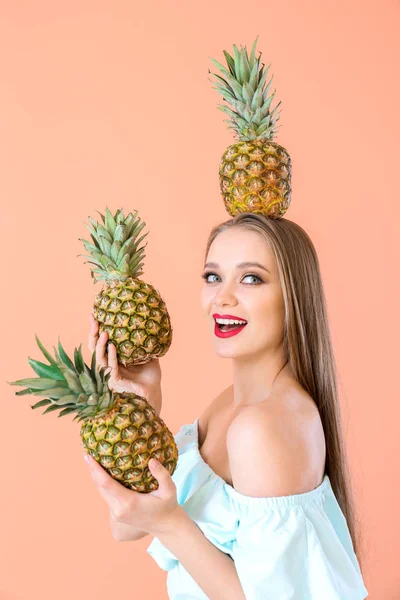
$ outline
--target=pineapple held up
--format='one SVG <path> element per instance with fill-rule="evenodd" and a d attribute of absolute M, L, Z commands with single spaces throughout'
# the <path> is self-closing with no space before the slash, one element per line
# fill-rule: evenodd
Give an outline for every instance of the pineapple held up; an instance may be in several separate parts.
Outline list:
<path fill-rule="evenodd" d="M 172 329 L 169 315 L 166 306 L 159 293 L 152 285 L 140 279 L 144 257 L 144 246 L 139 247 L 142 240 L 146 237 L 147 233 L 139 237 L 145 223 L 135 214 L 130 213 L 125 217 L 122 210 L 117 210 L 113 216 L 107 207 L 105 215 L 100 214 L 103 223 L 98 223 L 89 217 L 90 224 L 88 228 L 91 234 L 92 242 L 81 240 L 89 254 L 87 262 L 94 266 L 91 274 L 95 282 L 101 280 L 105 282 L 103 288 L 96 296 L 93 309 L 94 315 L 99 324 L 99 332 L 108 331 L 108 340 L 116 345 L 118 362 L 126 367 L 133 364 L 142 364 L 165 355 L 172 341 Z"/>
<path fill-rule="evenodd" d="M 266 215 L 272 218 L 282 217 L 289 207 L 291 198 L 291 159 L 286 149 L 273 140 L 277 129 L 276 123 L 279 119 L 277 110 L 281 102 L 270 112 L 270 107 L 276 91 L 269 95 L 272 77 L 264 90 L 270 64 L 264 72 L 264 63 L 260 68 L 261 52 L 257 60 L 255 56 L 257 37 L 254 43 L 249 58 L 246 47 L 240 50 L 234 45 L 234 57 L 224 51 L 228 69 L 212 58 L 211 60 L 220 70 L 224 77 L 213 73 L 217 79 L 215 88 L 230 106 L 224 104 L 217 107 L 231 117 L 225 121 L 231 124 L 229 128 L 236 132 L 238 141 L 227 148 L 221 159 L 219 169 L 220 186 L 226 209 L 231 216 L 247 211 Z"/>
<path fill-rule="evenodd" d="M 29 363 L 39 377 L 10 382 L 10 385 L 25 386 L 24 390 L 16 392 L 17 396 L 31 394 L 46 398 L 31 406 L 32 410 L 47 405 L 43 414 L 60 409 L 59 417 L 76 412 L 75 419 L 82 423 L 80 433 L 83 446 L 94 459 L 101 464 L 112 477 L 127 488 L 139 492 L 148 493 L 158 488 L 158 483 L 149 470 L 148 463 L 151 458 L 156 458 L 172 475 L 176 467 L 178 456 L 178 451 L 173 435 L 164 422 L 146 399 L 132 393 L 117 393 L 109 389 L 108 384 L 110 373 L 105 373 L 106 369 L 96 367 L 96 353 L 93 351 L 91 367 L 85 364 L 82 357 L 81 348 L 75 348 L 73 361 L 65 352 L 59 341 L 54 359 L 43 346 L 36 335 L 37 343 L 49 365 L 29 358 Z"/>

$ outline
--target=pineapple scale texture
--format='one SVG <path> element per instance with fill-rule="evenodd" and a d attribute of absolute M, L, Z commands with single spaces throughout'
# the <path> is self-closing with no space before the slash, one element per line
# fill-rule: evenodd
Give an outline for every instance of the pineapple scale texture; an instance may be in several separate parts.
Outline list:
<path fill-rule="evenodd" d="M 129 278 L 125 281 L 113 280 L 106 283 L 95 299 L 94 308 L 94 315 L 99 324 L 99 333 L 107 330 L 109 340 L 116 345 L 119 363 L 125 366 L 147 362 L 156 357 L 162 357 L 167 351 L 172 341 L 172 327 L 166 306 L 159 293 L 152 285 L 137 278 Z"/>
<path fill-rule="evenodd" d="M 114 394 L 116 402 L 114 408 L 105 415 L 87 419 L 81 427 L 81 438 L 84 447 L 109 473 L 112 477 L 128 488 L 138 492 L 148 493 L 158 488 L 158 482 L 152 475 L 147 465 L 150 458 L 156 458 L 172 475 L 177 464 L 178 452 L 173 435 L 154 409 L 143 398 L 130 394 Z"/>
<path fill-rule="evenodd" d="M 251 142 L 246 141 L 235 143 L 228 147 L 221 158 L 219 173 L 220 179 L 220 187 L 226 208 L 231 216 L 247 211 L 262 214 L 267 214 L 272 218 L 279 218 L 285 213 L 289 206 L 291 197 L 291 159 L 285 148 L 275 142 L 262 140 L 255 140 Z"/>

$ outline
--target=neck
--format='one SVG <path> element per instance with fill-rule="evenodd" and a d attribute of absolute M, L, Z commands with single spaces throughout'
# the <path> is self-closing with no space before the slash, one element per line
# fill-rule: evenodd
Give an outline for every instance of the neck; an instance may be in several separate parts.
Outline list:
<path fill-rule="evenodd" d="M 256 357 L 235 359 L 233 362 L 233 402 L 235 407 L 257 404 L 267 400 L 270 396 L 274 387 L 281 378 L 290 373 L 290 367 L 281 353 L 270 356 L 263 355 Z"/>

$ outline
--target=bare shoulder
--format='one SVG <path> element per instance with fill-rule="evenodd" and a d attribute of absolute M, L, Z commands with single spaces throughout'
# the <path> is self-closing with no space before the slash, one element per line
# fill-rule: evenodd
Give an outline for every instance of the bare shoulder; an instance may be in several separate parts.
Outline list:
<path fill-rule="evenodd" d="M 232 391 L 232 385 L 225 389 L 212 400 L 204 409 L 199 418 L 199 423 L 206 426 L 211 416 L 217 413 L 227 405 L 227 400 L 231 399 Z"/>
<path fill-rule="evenodd" d="M 239 492 L 249 496 L 268 497 L 283 496 L 304 493 L 312 490 L 320 484 L 323 478 L 325 461 L 325 440 L 319 413 L 314 401 L 304 391 L 292 389 L 288 392 L 282 393 L 272 401 L 249 406 L 237 414 L 230 425 L 227 434 L 227 446 L 230 469 L 234 488 Z"/>

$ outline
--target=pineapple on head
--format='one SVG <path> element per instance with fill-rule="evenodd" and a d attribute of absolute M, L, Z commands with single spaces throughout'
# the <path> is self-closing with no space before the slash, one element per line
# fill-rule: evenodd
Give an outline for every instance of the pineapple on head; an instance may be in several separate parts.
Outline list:
<path fill-rule="evenodd" d="M 28 358 L 29 363 L 38 377 L 9 382 L 10 385 L 25 386 L 24 390 L 16 392 L 17 396 L 31 394 L 46 398 L 31 406 L 32 410 L 47 405 L 44 413 L 60 410 L 59 417 L 76 412 L 74 420 L 82 421 L 80 433 L 83 446 L 94 459 L 101 464 L 113 478 L 129 489 L 146 493 L 158 489 L 158 483 L 149 470 L 148 463 L 151 458 L 156 458 L 172 475 L 177 465 L 178 451 L 173 435 L 159 415 L 146 399 L 133 393 L 116 393 L 107 386 L 111 374 L 106 372 L 107 368 L 96 368 L 96 353 L 93 352 L 90 367 L 84 363 L 80 347 L 75 349 L 73 362 L 65 352 L 60 342 L 53 358 L 36 336 L 37 343 L 49 364 Z"/>
<path fill-rule="evenodd" d="M 139 247 L 141 241 L 146 237 L 147 233 L 138 237 L 145 225 L 137 215 L 137 211 L 130 213 L 125 217 L 122 209 L 117 210 L 114 216 L 107 207 L 104 216 L 100 213 L 102 224 L 89 217 L 90 223 L 88 227 L 91 234 L 92 242 L 87 241 L 80 238 L 89 254 L 87 262 L 93 265 L 91 274 L 95 282 L 101 280 L 105 282 L 103 288 L 96 296 L 93 309 L 94 315 L 99 324 L 99 333 L 107 331 L 109 340 L 116 346 L 118 362 L 126 367 L 132 364 L 142 364 L 165 355 L 172 341 L 172 327 L 166 306 L 157 289 L 139 278 L 143 271 L 144 246 Z"/>
<path fill-rule="evenodd" d="M 234 57 L 224 51 L 228 69 L 215 60 L 211 59 L 225 77 L 213 73 L 217 79 L 215 88 L 230 106 L 218 105 L 219 109 L 230 116 L 226 121 L 232 125 L 228 128 L 234 130 L 239 141 L 229 146 L 225 151 L 221 159 L 219 168 L 220 186 L 226 209 L 231 216 L 247 211 L 266 215 L 272 218 L 280 218 L 289 207 L 291 198 L 291 159 L 286 149 L 273 140 L 278 127 L 276 123 L 279 119 L 278 108 L 281 102 L 270 112 L 270 107 L 276 91 L 269 95 L 272 77 L 264 90 L 270 65 L 264 70 L 264 64 L 260 67 L 261 53 L 255 58 L 257 35 L 249 58 L 246 47 L 240 50 L 234 45 Z"/>

